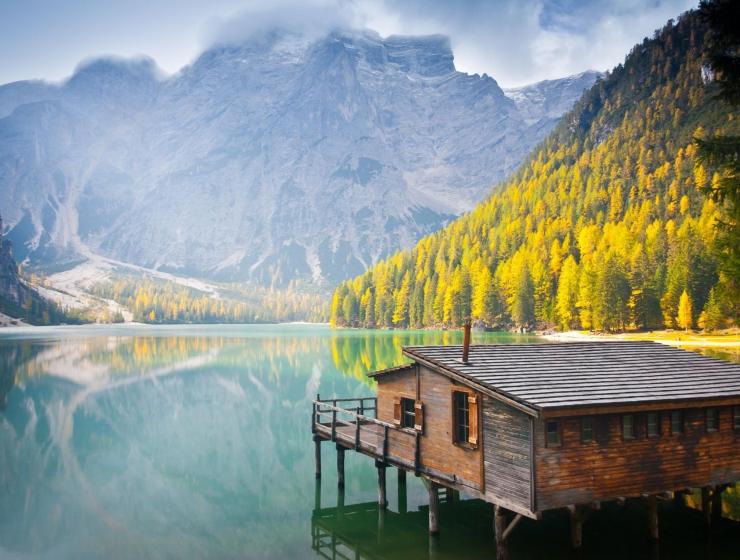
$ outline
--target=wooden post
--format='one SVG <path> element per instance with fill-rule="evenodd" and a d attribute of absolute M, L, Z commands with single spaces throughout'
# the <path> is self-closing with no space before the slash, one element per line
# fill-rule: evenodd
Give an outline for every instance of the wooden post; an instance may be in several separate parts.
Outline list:
<path fill-rule="evenodd" d="M 337 496 L 337 511 L 339 515 L 343 514 L 343 512 L 345 504 L 345 491 L 343 487 L 338 489 Z"/>
<path fill-rule="evenodd" d="M 406 475 L 406 471 L 400 468 L 398 470 L 398 482 L 397 486 L 398 498 L 398 509 L 400 514 L 404 514 L 407 513 L 407 496 Z"/>
<path fill-rule="evenodd" d="M 646 498 L 647 503 L 648 525 L 649 535 L 651 539 L 656 540 L 660 539 L 659 538 L 658 502 L 657 496 L 651 495 Z"/>
<path fill-rule="evenodd" d="M 357 414 L 355 418 L 356 425 L 355 436 L 355 450 L 360 450 L 361 437 L 360 435 L 361 423 L 359 415 L 360 415 L 360 409 L 358 406 L 356 410 Z"/>
<path fill-rule="evenodd" d="M 506 526 L 506 511 L 502 506 L 494 504 L 494 532 L 496 547 L 496 556 L 497 560 L 506 560 L 508 557 L 508 552 L 504 537 L 504 534 Z"/>
<path fill-rule="evenodd" d="M 439 530 L 438 520 L 439 516 L 439 485 L 433 481 L 429 481 L 427 485 L 429 497 L 429 531 L 431 535 L 438 534 Z"/>
<path fill-rule="evenodd" d="M 376 465 L 378 476 L 378 501 L 380 509 L 385 509 L 387 506 L 386 483 L 386 464 L 381 461 L 376 461 Z"/>
<path fill-rule="evenodd" d="M 705 525 L 710 528 L 712 519 L 711 512 L 711 486 L 704 486 L 701 490 L 702 505 L 702 509 Z"/>
<path fill-rule="evenodd" d="M 332 402 L 333 409 L 332 410 L 331 433 L 331 440 L 334 441 L 336 440 L 336 423 L 337 419 L 336 400 L 335 398 Z"/>
<path fill-rule="evenodd" d="M 317 513 L 321 508 L 321 483 L 319 478 L 317 476 L 315 483 L 315 494 L 314 509 Z"/>
<path fill-rule="evenodd" d="M 569 506 L 571 530 L 571 543 L 573 548 L 576 549 L 580 548 L 582 544 L 582 540 L 583 518 L 580 506 Z"/>
<path fill-rule="evenodd" d="M 345 448 L 338 444 L 336 445 L 337 457 L 337 481 L 339 489 L 343 489 L 345 485 L 345 467 L 344 469 L 345 461 Z"/>
<path fill-rule="evenodd" d="M 722 494 L 724 490 L 724 486 L 715 486 L 713 490 L 712 497 L 712 511 L 711 515 L 713 524 L 720 523 L 722 516 Z"/>
<path fill-rule="evenodd" d="M 315 478 L 320 480 L 321 476 L 321 443 L 322 439 L 318 436 L 314 436 L 313 440 L 315 444 Z"/>

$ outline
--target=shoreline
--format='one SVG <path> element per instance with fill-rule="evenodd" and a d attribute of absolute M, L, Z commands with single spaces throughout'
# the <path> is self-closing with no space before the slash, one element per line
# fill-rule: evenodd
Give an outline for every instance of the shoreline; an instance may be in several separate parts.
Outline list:
<path fill-rule="evenodd" d="M 736 333 L 720 334 L 701 334 L 689 332 L 661 330 L 657 331 L 613 334 L 603 333 L 592 333 L 581 331 L 552 332 L 538 335 L 546 340 L 554 342 L 601 342 L 609 340 L 621 340 L 650 341 L 676 347 L 695 347 L 740 349 L 740 334 Z"/>

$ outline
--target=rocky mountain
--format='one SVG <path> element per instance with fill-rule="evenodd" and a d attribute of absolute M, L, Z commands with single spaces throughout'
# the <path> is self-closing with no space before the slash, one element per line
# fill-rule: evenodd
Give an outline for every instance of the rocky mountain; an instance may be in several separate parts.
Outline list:
<path fill-rule="evenodd" d="M 18 275 L 18 267 L 12 255 L 11 243 L 0 235 L 0 300 L 16 306 L 21 306 L 30 293 L 29 289 L 20 279 Z M 2 231 L 2 219 L 0 216 L 0 231 Z"/>
<path fill-rule="evenodd" d="M 572 76 L 556 80 L 546 80 L 518 88 L 510 88 L 504 89 L 505 94 L 514 101 L 517 108 L 527 124 L 543 130 L 549 131 L 555 126 L 562 116 L 572 108 L 575 101 L 599 79 L 605 76 L 602 72 L 589 70 Z"/>
<path fill-rule="evenodd" d="M 0 208 L 6 215 L 17 256 L 33 264 L 59 269 L 96 255 L 157 270 L 221 280 L 252 280 L 278 286 L 297 279 L 331 283 L 351 276 L 469 210 L 515 168 L 597 76 L 595 72 L 505 93 L 492 77 L 456 72 L 448 39 L 440 36 L 383 38 L 371 31 L 336 31 L 318 39 L 277 31 L 251 37 L 242 43 L 214 46 L 173 76 L 163 77 L 152 60 L 99 59 L 83 64 L 64 83 L 22 82 L 0 86 Z"/>
<path fill-rule="evenodd" d="M 34 324 L 43 324 L 56 323 L 65 319 L 64 314 L 52 303 L 47 301 L 42 297 L 20 277 L 17 263 L 13 258 L 11 242 L 2 235 L 3 227 L 2 217 L 0 215 L 0 327 L 9 324 L 22 324 L 19 319 Z M 0 398 L 0 408 L 2 406 L 2 398 Z M 0 386 L 0 397 L 2 392 Z"/>

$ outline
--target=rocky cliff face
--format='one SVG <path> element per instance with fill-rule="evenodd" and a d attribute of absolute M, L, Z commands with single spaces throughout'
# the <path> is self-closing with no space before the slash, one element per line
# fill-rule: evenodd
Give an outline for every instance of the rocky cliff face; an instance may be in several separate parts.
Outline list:
<path fill-rule="evenodd" d="M 61 86 L 28 81 L 0 87 L 0 208 L 7 215 L 18 258 L 41 264 L 73 263 L 92 253 L 151 268 L 224 280 L 251 280 L 282 286 L 295 279 L 332 283 L 355 274 L 395 250 L 408 246 L 470 208 L 521 162 L 596 76 L 559 88 L 556 80 L 537 98 L 511 99 L 491 77 L 457 73 L 446 37 L 381 37 L 371 31 L 334 32 L 316 41 L 282 32 L 266 33 L 241 44 L 213 47 L 176 75 L 163 79 L 151 60 L 99 60 L 82 66 Z"/>
<path fill-rule="evenodd" d="M 3 228 L 2 218 L 0 215 L 0 311 L 3 311 L 3 306 L 12 308 L 22 306 L 29 296 L 31 296 L 31 291 L 19 278 L 17 265 L 12 255 L 11 242 L 4 238 L 2 234 Z"/>

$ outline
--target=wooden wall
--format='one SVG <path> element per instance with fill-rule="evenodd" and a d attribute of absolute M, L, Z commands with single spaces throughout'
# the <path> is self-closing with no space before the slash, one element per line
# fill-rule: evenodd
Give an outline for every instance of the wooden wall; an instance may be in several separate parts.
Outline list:
<path fill-rule="evenodd" d="M 476 448 L 463 447 L 453 443 L 452 423 L 452 387 L 474 394 L 472 389 L 455 383 L 447 377 L 429 370 L 423 366 L 419 366 L 419 396 L 416 395 L 416 376 L 414 370 L 391 373 L 377 378 L 378 419 L 393 423 L 393 402 L 396 397 L 416 398 L 424 404 L 424 427 L 421 440 L 421 464 L 444 473 L 456 475 L 461 483 L 477 490 L 483 488 L 481 444 Z M 391 433 L 389 451 L 413 462 L 413 440 L 403 434 Z"/>
<path fill-rule="evenodd" d="M 732 430 L 731 407 L 720 407 L 720 431 L 706 433 L 704 409 L 684 409 L 684 434 L 671 436 L 669 411 L 661 411 L 661 436 L 647 439 L 644 415 L 637 413 L 637 439 L 623 441 L 621 431 L 621 416 L 617 414 L 594 416 L 595 442 L 581 444 L 580 419 L 571 417 L 561 418 L 562 434 L 562 446 L 546 448 L 545 443 L 545 420 L 535 420 L 535 433 L 536 509 L 542 510 L 599 500 L 716 484 L 740 480 L 740 431 Z"/>
<path fill-rule="evenodd" d="M 472 389 L 454 382 L 447 377 L 434 372 L 420 365 L 420 399 L 424 404 L 425 425 L 422 439 L 421 454 L 422 464 L 444 472 L 456 474 L 462 483 L 471 482 L 479 488 L 483 485 L 482 468 L 481 445 L 473 449 L 453 444 L 452 407 L 452 388 L 474 394 Z"/>
<path fill-rule="evenodd" d="M 531 464 L 532 446 L 530 417 L 508 405 L 490 397 L 484 397 L 483 402 L 483 430 L 485 493 L 487 499 L 502 505 L 513 505 L 528 510 L 532 509 L 532 473 Z"/>
<path fill-rule="evenodd" d="M 387 374 L 378 378 L 377 395 L 377 418 L 385 422 L 394 423 L 394 399 L 403 397 L 415 400 L 416 390 L 416 367 Z M 413 464 L 415 452 L 415 439 L 411 430 L 400 432 L 396 430 L 390 430 L 388 451 L 390 455 L 402 458 Z"/>

